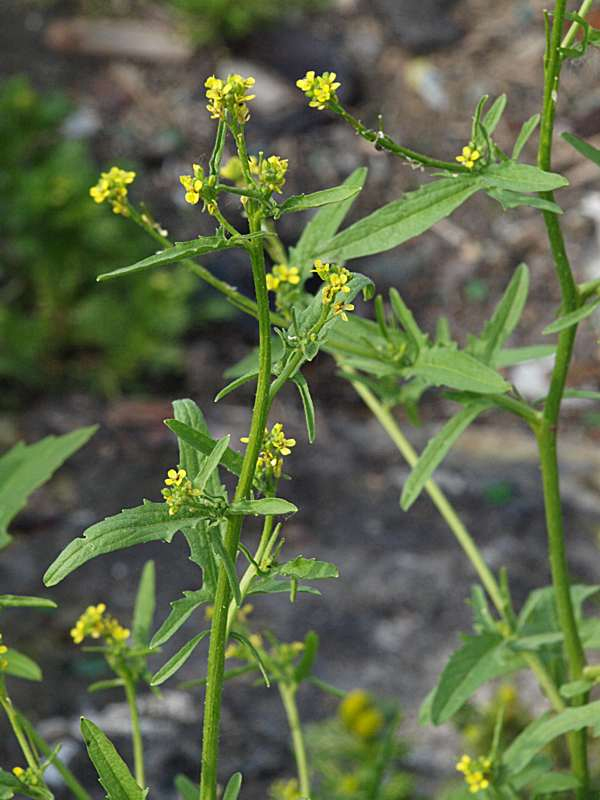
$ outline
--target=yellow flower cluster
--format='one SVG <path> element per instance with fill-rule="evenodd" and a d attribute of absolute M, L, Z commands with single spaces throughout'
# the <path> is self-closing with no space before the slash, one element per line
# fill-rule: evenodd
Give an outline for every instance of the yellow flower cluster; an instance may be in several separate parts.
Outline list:
<path fill-rule="evenodd" d="M 89 190 L 90 195 L 96 203 L 101 203 L 106 200 L 111 204 L 113 212 L 124 216 L 128 216 L 128 211 L 126 202 L 128 193 L 127 186 L 133 182 L 136 176 L 135 171 L 126 171 L 114 165 L 108 172 L 101 173 L 98 183 Z"/>
<path fill-rule="evenodd" d="M 481 154 L 479 150 L 475 148 L 472 143 L 462 148 L 462 154 L 456 157 L 456 161 L 462 164 L 469 169 L 473 169 L 477 161 L 481 158 Z"/>
<path fill-rule="evenodd" d="M 487 789 L 490 785 L 492 766 L 491 758 L 485 757 L 481 757 L 474 759 L 467 755 L 463 755 L 456 765 L 456 770 L 462 773 L 471 793 L 476 793 Z"/>
<path fill-rule="evenodd" d="M 344 301 L 334 302 L 336 297 L 339 293 L 346 294 L 350 294 L 350 288 L 347 284 L 353 275 L 347 268 L 334 264 L 326 263 L 318 259 L 314 261 L 314 267 L 313 271 L 318 275 L 325 284 L 322 291 L 322 300 L 325 305 L 331 305 L 333 302 L 333 313 L 340 316 L 345 321 L 349 320 L 346 312 L 354 310 L 355 306 Z"/>
<path fill-rule="evenodd" d="M 129 638 L 130 633 L 129 629 L 122 627 L 119 623 L 117 619 L 105 613 L 106 607 L 105 603 L 101 603 L 96 606 L 89 606 L 77 621 L 75 625 L 70 632 L 71 636 L 76 644 L 80 644 L 87 637 L 94 639 L 104 638 L 110 644 L 120 643 Z"/>
<path fill-rule="evenodd" d="M 257 96 L 246 92 L 255 85 L 255 79 L 251 77 L 244 78 L 238 74 L 230 74 L 225 81 L 217 78 L 213 75 L 206 79 L 205 84 L 207 98 L 209 102 L 207 107 L 212 119 L 224 120 L 227 109 L 234 115 L 238 123 L 242 124 L 247 122 L 250 116 L 246 103 L 253 99 Z"/>
<path fill-rule="evenodd" d="M 269 790 L 269 796 L 270 800 L 302 800 L 302 795 L 299 788 L 298 780 L 294 778 L 287 780 L 276 780 L 271 786 Z"/>
<path fill-rule="evenodd" d="M 0 634 L 0 671 L 5 670 L 8 666 L 8 661 L 5 656 L 8 651 L 8 647 L 4 644 L 2 644 L 2 634 Z"/>
<path fill-rule="evenodd" d="M 17 766 L 12 769 L 13 775 L 21 782 L 30 786 L 35 786 L 39 784 L 40 780 L 38 774 L 31 768 L 24 769 L 24 768 Z"/>
<path fill-rule="evenodd" d="M 265 427 L 265 433 L 261 451 L 257 460 L 257 464 L 256 468 L 258 472 L 263 472 L 268 476 L 280 477 L 282 473 L 283 461 L 283 456 L 287 456 L 291 454 L 291 448 L 296 445 L 296 440 L 292 438 L 286 438 L 282 423 L 275 423 L 270 432 Z M 242 443 L 248 443 L 249 437 L 241 437 Z"/>
<path fill-rule="evenodd" d="M 185 469 L 169 469 L 167 473 L 167 477 L 164 482 L 167 488 L 162 489 L 161 493 L 169 508 L 169 515 L 173 516 L 186 506 L 193 508 L 194 500 L 202 494 L 201 490 L 194 487 L 191 481 L 188 477 Z"/>
<path fill-rule="evenodd" d="M 349 692 L 340 704 L 338 711 L 341 721 L 348 730 L 359 738 L 366 740 L 373 738 L 383 728 L 384 722 L 383 714 L 375 705 L 370 695 L 365 690 L 357 689 Z"/>
<path fill-rule="evenodd" d="M 192 167 L 193 174 L 189 175 L 181 175 L 179 179 L 185 191 L 185 198 L 186 202 L 192 205 L 196 205 L 201 199 L 204 199 L 204 207 L 209 213 L 213 213 L 216 207 L 214 188 L 216 181 L 216 176 L 210 176 L 207 178 L 201 165 L 194 163 Z"/>
<path fill-rule="evenodd" d="M 261 153 L 259 157 L 251 156 L 249 160 L 250 173 L 257 176 L 259 184 L 271 192 L 281 193 L 282 189 L 285 184 L 285 178 L 288 167 L 288 159 L 284 159 L 274 155 L 264 158 Z"/>
<path fill-rule="evenodd" d="M 330 101 L 337 99 L 336 94 L 336 90 L 342 85 L 336 81 L 336 72 L 325 72 L 321 75 L 317 76 L 313 70 L 309 70 L 306 74 L 304 78 L 297 80 L 296 84 L 298 88 L 302 90 L 309 99 L 309 106 L 317 108 L 321 110 L 325 108 Z"/>
<path fill-rule="evenodd" d="M 279 264 L 274 266 L 271 272 L 266 275 L 266 283 L 268 291 L 276 292 L 279 288 L 281 284 L 287 283 L 293 286 L 298 285 L 301 280 L 300 271 L 298 267 L 285 264 Z"/>

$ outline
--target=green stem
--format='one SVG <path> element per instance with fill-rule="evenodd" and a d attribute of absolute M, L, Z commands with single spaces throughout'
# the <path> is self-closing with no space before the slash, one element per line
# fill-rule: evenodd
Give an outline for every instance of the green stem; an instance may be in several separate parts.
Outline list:
<path fill-rule="evenodd" d="M 503 595 L 495 577 L 487 565 L 473 538 L 444 494 L 434 481 L 430 479 L 424 487 L 442 517 L 452 532 L 468 558 L 501 618 L 508 626 L 508 633 L 512 633 L 510 618 Z M 343 372 L 347 373 L 354 388 L 397 447 L 408 464 L 413 467 L 418 460 L 418 456 L 400 429 L 390 411 L 380 403 L 370 389 L 360 382 L 352 381 L 352 370 L 342 365 Z M 565 706 L 552 677 L 537 654 L 533 653 L 525 653 L 524 658 L 553 707 L 557 711 L 563 710 Z"/>
<path fill-rule="evenodd" d="M 124 678 L 124 685 L 127 702 L 129 707 L 131 723 L 135 779 L 141 789 L 145 788 L 144 754 L 137 703 L 136 690 L 134 682 L 127 674 Z"/>
<path fill-rule="evenodd" d="M 296 701 L 296 695 L 297 687 L 282 682 L 278 682 L 278 686 L 285 711 L 291 735 L 294 754 L 297 770 L 299 784 L 299 788 L 302 800 L 310 800 L 310 782 L 307 758 L 305 744 Z"/>
<path fill-rule="evenodd" d="M 562 400 L 573 349 L 577 326 L 572 326 L 559 334 L 555 363 L 537 437 L 542 477 L 550 565 L 559 621 L 565 640 L 565 653 L 571 681 L 581 678 L 585 662 L 585 656 L 578 631 L 571 596 L 571 586 L 567 564 L 557 451 L 557 431 Z M 556 0 L 551 36 L 545 58 L 544 100 L 538 154 L 538 166 L 547 171 L 551 171 L 553 134 L 561 65 L 561 40 L 566 11 L 567 0 Z M 579 306 L 580 300 L 569 262 L 558 216 L 544 211 L 544 219 L 561 292 L 563 313 L 568 314 Z M 587 755 L 587 732 L 583 730 L 567 735 L 572 769 L 581 784 L 576 797 L 583 798 L 589 797 L 589 773 Z M 572 699 L 572 705 L 581 705 L 587 701 L 587 695 L 583 694 Z M 553 200 L 553 193 L 549 192 L 542 195 L 545 199 Z"/>
<path fill-rule="evenodd" d="M 34 745 L 47 759 L 51 759 L 52 764 L 62 777 L 65 784 L 77 800 L 92 800 L 91 796 L 80 783 L 75 776 L 48 744 L 35 729 L 33 725 L 19 712 L 17 712 L 18 720 L 23 729 L 24 728 L 28 738 L 32 741 Z"/>
<path fill-rule="evenodd" d="M 581 26 L 579 22 L 574 21 L 571 25 L 561 44 L 561 48 L 568 48 L 574 40 L 578 30 Z M 584 18 L 593 5 L 593 0 L 584 0 L 577 12 L 580 17 Z"/>
<path fill-rule="evenodd" d="M 31 748 L 26 735 L 22 728 L 19 718 L 10 698 L 6 693 L 3 683 L 0 686 L 0 705 L 3 709 L 11 726 L 12 730 L 24 756 L 28 767 L 36 774 L 41 776 L 38 762 Z"/>
<path fill-rule="evenodd" d="M 377 149 L 385 150 L 410 162 L 416 163 L 426 167 L 440 169 L 454 173 L 471 173 L 468 168 L 456 162 L 449 162 L 433 158 L 400 145 L 395 142 L 381 131 L 377 131 L 367 128 L 363 123 L 348 112 L 337 102 L 330 108 L 345 120 L 361 137 L 375 145 Z"/>
<path fill-rule="evenodd" d="M 216 800 L 219 730 L 224 668 L 224 657 L 227 638 L 227 621 L 231 594 L 225 570 L 222 564 L 219 569 L 210 637 L 204 715 L 200 800 Z M 270 317 L 265 275 L 264 255 L 261 241 L 251 244 L 250 252 L 259 323 L 259 371 L 248 444 L 233 501 L 245 499 L 250 493 L 268 414 L 271 367 Z M 230 517 L 223 546 L 235 561 L 242 525 L 243 517 Z M 250 216 L 250 232 L 257 232 L 260 224 L 256 217 Z"/>

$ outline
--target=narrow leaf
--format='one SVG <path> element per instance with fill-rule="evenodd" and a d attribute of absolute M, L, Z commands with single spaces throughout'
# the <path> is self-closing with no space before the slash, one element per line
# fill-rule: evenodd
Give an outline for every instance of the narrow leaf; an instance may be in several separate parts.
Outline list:
<path fill-rule="evenodd" d="M 542 358 L 546 358 L 555 354 L 556 348 L 554 345 L 535 345 L 530 346 L 511 348 L 505 348 L 496 354 L 493 361 L 493 365 L 499 369 Z"/>
<path fill-rule="evenodd" d="M 353 194 L 345 200 L 321 208 L 311 219 L 305 227 L 296 245 L 290 252 L 290 263 L 303 267 L 308 262 L 318 255 L 318 249 L 321 243 L 333 237 L 336 233 L 341 223 L 347 214 L 357 195 Z M 344 182 L 345 186 L 362 189 L 367 175 L 366 167 L 359 167 Z"/>
<path fill-rule="evenodd" d="M 258 370 L 253 370 L 235 379 L 218 392 L 214 399 L 215 404 L 228 395 L 236 390 L 236 389 L 250 381 L 254 380 L 258 374 Z"/>
<path fill-rule="evenodd" d="M 513 148 L 512 155 L 512 160 L 518 160 L 527 142 L 539 124 L 540 118 L 540 114 L 535 114 L 524 123 L 516 140 Z"/>
<path fill-rule="evenodd" d="M 525 768 L 537 753 L 553 740 L 569 732 L 582 729 L 597 723 L 600 716 L 600 700 L 582 706 L 569 708 L 557 714 L 546 714 L 529 725 L 525 729 L 511 744 L 504 753 L 502 761 L 509 774 L 516 774 Z"/>
<path fill-rule="evenodd" d="M 38 682 L 43 679 L 42 671 L 38 664 L 29 657 L 10 647 L 4 657 L 8 663 L 4 670 L 5 674 L 31 681 Z"/>
<path fill-rule="evenodd" d="M 206 254 L 236 247 L 243 246 L 245 237 L 240 236 L 227 239 L 219 235 L 205 237 L 201 236 L 194 240 L 178 243 L 154 254 L 131 265 L 124 267 L 99 275 L 96 280 L 100 282 L 141 272 L 150 269 L 169 265 L 176 262 Z"/>
<path fill-rule="evenodd" d="M 301 683 L 311 675 L 312 669 L 318 652 L 319 644 L 319 638 L 315 631 L 310 631 L 305 635 L 303 655 L 294 671 L 294 679 L 297 684 Z"/>
<path fill-rule="evenodd" d="M 310 580 L 335 578 L 339 577 L 339 571 L 336 565 L 332 563 L 318 560 L 314 558 L 306 558 L 299 556 L 292 560 L 273 568 L 272 574 L 277 574 L 298 579 L 306 579 Z"/>
<path fill-rule="evenodd" d="M 50 599 L 30 596 L 20 596 L 7 594 L 5 595 L 0 595 L 0 608 L 17 607 L 28 607 L 51 608 L 56 608 L 57 604 Z"/>
<path fill-rule="evenodd" d="M 101 730 L 89 720 L 81 718 L 81 731 L 90 759 L 93 763 L 102 785 L 107 794 L 108 800 L 145 800 L 146 793 L 136 782 L 125 763 L 118 753 L 114 746 Z"/>
<path fill-rule="evenodd" d="M 190 780 L 188 777 L 182 774 L 178 774 L 175 779 L 175 786 L 180 796 L 181 800 L 198 800 L 199 790 L 199 785 Z"/>
<path fill-rule="evenodd" d="M 407 368 L 406 373 L 411 376 L 421 377 L 431 385 L 437 386 L 442 385 L 455 389 L 482 394 L 493 394 L 504 393 L 510 389 L 510 384 L 506 382 L 502 376 L 493 369 L 467 353 L 443 347 L 435 347 L 422 350 L 411 367 Z"/>
<path fill-rule="evenodd" d="M 598 166 L 600 166 L 600 149 L 597 148 L 591 145 L 584 140 L 568 132 L 562 133 L 562 138 L 566 141 L 581 154 Z"/>
<path fill-rule="evenodd" d="M 260 654 L 249 638 L 237 632 L 231 632 L 230 636 L 246 646 L 253 656 L 261 672 L 265 684 L 268 689 L 270 686 L 270 680 Z"/>
<path fill-rule="evenodd" d="M 241 515 L 261 515 L 266 516 L 296 513 L 298 509 L 295 505 L 286 500 L 279 498 L 269 497 L 256 500 L 244 500 L 231 503 L 226 514 L 236 516 Z"/>
<path fill-rule="evenodd" d="M 462 647 L 451 656 L 441 676 L 432 701 L 431 710 L 431 719 L 434 724 L 439 725 L 451 718 L 482 685 L 493 678 L 508 674 L 524 666 L 524 662 L 509 651 L 503 644 L 504 640 L 498 635 L 486 633 L 475 637 L 468 637 Z"/>
<path fill-rule="evenodd" d="M 427 337 L 420 329 L 412 313 L 401 297 L 398 291 L 392 287 L 389 294 L 390 302 L 393 312 L 418 351 L 427 345 Z"/>
<path fill-rule="evenodd" d="M 168 616 L 153 637 L 150 643 L 150 647 L 159 647 L 169 640 L 174 634 L 187 620 L 195 610 L 212 599 L 211 593 L 204 586 L 200 589 L 195 591 L 183 591 L 184 597 L 171 603 L 171 610 Z"/>
<path fill-rule="evenodd" d="M 151 686 L 157 686 L 162 684 L 178 671 L 189 658 L 197 646 L 204 638 L 210 634 L 210 630 L 207 629 L 199 634 L 189 641 L 168 660 L 152 677 L 150 683 Z"/>
<path fill-rule="evenodd" d="M 225 788 L 223 795 L 223 800 L 237 800 L 239 795 L 242 783 L 242 775 L 240 772 L 236 772 L 230 778 Z"/>
<path fill-rule="evenodd" d="M 200 471 L 193 481 L 195 487 L 203 491 L 213 473 L 222 461 L 225 453 L 229 448 L 230 435 L 227 435 L 217 442 L 202 464 Z"/>
<path fill-rule="evenodd" d="M 179 422 L 184 424 L 190 428 L 203 434 L 208 437 L 209 431 L 204 417 L 201 411 L 195 402 L 190 399 L 175 400 L 172 405 L 175 419 Z M 197 449 L 180 437 L 178 437 L 179 455 L 179 464 L 187 473 L 192 479 L 198 474 L 204 460 L 204 455 Z"/>
<path fill-rule="evenodd" d="M 516 327 L 522 314 L 527 298 L 529 287 L 529 270 L 525 264 L 519 264 L 509 284 L 494 311 L 492 316 L 485 326 L 480 336 L 476 353 L 488 364 L 494 356 L 511 335 Z"/>
<path fill-rule="evenodd" d="M 487 194 L 501 204 L 504 210 L 525 206 L 536 208 L 540 210 L 558 214 L 562 214 L 563 212 L 560 206 L 556 203 L 538 196 L 509 190 L 508 189 L 487 189 Z"/>
<path fill-rule="evenodd" d="M 501 94 L 494 102 L 489 110 L 483 117 L 482 123 L 488 134 L 493 134 L 505 110 L 507 102 L 507 98 L 505 94 Z"/>
<path fill-rule="evenodd" d="M 315 440 L 316 435 L 315 426 L 315 412 L 314 405 L 308 384 L 304 376 L 299 371 L 291 378 L 298 390 L 301 400 L 304 412 L 306 424 L 308 440 L 311 445 Z"/>
<path fill-rule="evenodd" d="M 600 298 L 595 301 L 588 303 L 569 313 L 557 319 L 543 330 L 543 334 L 546 335 L 557 333 L 579 323 L 580 322 L 591 315 L 600 305 Z"/>
<path fill-rule="evenodd" d="M 568 185 L 568 180 L 559 174 L 544 171 L 533 165 L 521 164 L 510 160 L 499 164 L 489 165 L 481 174 L 481 179 L 486 187 L 505 189 L 517 192 L 551 191 Z"/>
<path fill-rule="evenodd" d="M 340 202 L 354 197 L 360 191 L 360 187 L 344 184 L 338 186 L 308 194 L 293 195 L 285 200 L 278 208 L 275 218 L 287 213 L 302 211 L 331 204 Z"/>
<path fill-rule="evenodd" d="M 479 177 L 470 175 L 453 178 L 444 178 L 428 184 L 413 192 L 407 193 L 401 198 L 384 206 L 365 218 L 350 226 L 322 245 L 319 252 L 320 256 L 341 261 L 386 251 L 420 234 L 451 213 L 482 187 Z"/>
<path fill-rule="evenodd" d="M 19 443 L 0 457 L 0 549 L 11 539 L 8 535 L 8 525 L 16 515 L 25 505 L 30 494 L 49 479 L 53 474 L 69 457 L 86 443 L 97 430 L 97 425 L 72 431 L 62 436 L 49 436 L 31 445 Z"/>
<path fill-rule="evenodd" d="M 165 423 L 169 429 L 173 431 L 177 437 L 185 442 L 202 454 L 209 455 L 213 450 L 217 442 L 205 433 L 194 429 L 176 419 L 166 419 Z M 243 462 L 243 457 L 238 453 L 231 449 L 227 449 L 223 454 L 220 463 L 234 475 L 239 476 Z"/>
<path fill-rule="evenodd" d="M 214 549 L 216 555 L 223 565 L 226 573 L 227 578 L 232 594 L 237 606 L 240 607 L 242 602 L 242 597 L 234 560 L 226 549 L 220 535 L 217 531 L 216 535 L 211 538 L 211 543 Z"/>
<path fill-rule="evenodd" d="M 132 638 L 135 644 L 142 646 L 147 646 L 150 640 L 150 633 L 152 628 L 156 603 L 156 591 L 155 568 L 154 562 L 150 560 L 144 566 L 139 584 L 135 602 L 132 626 Z"/>
<path fill-rule="evenodd" d="M 464 431 L 482 412 L 491 407 L 490 403 L 478 402 L 464 408 L 448 421 L 443 427 L 429 442 L 410 473 L 403 490 L 401 498 L 401 506 L 406 512 L 415 501 L 435 470 L 445 457 L 453 445 Z"/>

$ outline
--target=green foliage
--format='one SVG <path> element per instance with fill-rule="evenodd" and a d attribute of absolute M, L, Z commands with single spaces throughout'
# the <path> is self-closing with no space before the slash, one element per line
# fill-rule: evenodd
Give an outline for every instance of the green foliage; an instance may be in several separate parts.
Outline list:
<path fill-rule="evenodd" d="M 193 277 L 183 272 L 175 276 L 158 273 L 148 282 L 131 281 L 125 286 L 96 290 L 94 276 L 115 264 L 115 241 L 119 240 L 119 259 L 135 260 L 149 249 L 141 233 L 125 229 L 128 223 L 105 213 L 92 202 L 87 191 L 96 180 L 97 171 L 84 142 L 66 138 L 61 129 L 72 109 L 63 94 L 38 95 L 25 78 L 13 78 L 0 86 L 0 215 L 3 221 L 3 239 L 0 245 L 0 339 L 3 343 L 0 359 L 0 374 L 12 381 L 15 389 L 83 383 L 105 392 L 114 391 L 121 383 L 134 381 L 143 369 L 156 373 L 178 371 L 181 362 L 177 340 L 191 320 L 186 301 L 193 287 Z"/>
<path fill-rule="evenodd" d="M 136 782 L 125 763 L 111 742 L 95 724 L 89 720 L 82 718 L 81 723 L 81 732 L 90 758 L 98 774 L 100 782 L 107 794 L 108 800 L 144 800 L 147 793 Z"/>

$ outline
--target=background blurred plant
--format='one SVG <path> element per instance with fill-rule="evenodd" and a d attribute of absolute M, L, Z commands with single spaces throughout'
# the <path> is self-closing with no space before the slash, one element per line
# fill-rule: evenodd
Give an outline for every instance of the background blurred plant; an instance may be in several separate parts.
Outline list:
<path fill-rule="evenodd" d="M 118 237 L 123 255 L 135 259 L 148 252 L 143 235 L 136 230 L 123 237 L 122 221 L 106 214 L 85 196 L 98 173 L 85 142 L 65 138 L 61 129 L 72 108 L 63 94 L 39 95 L 24 77 L 14 77 L 0 88 L 0 211 L 4 232 L 0 247 L 0 374 L 19 389 L 69 382 L 84 383 L 104 392 L 115 392 L 123 382 L 135 380 L 146 367 L 154 374 L 176 371 L 182 363 L 178 340 L 192 319 L 188 301 L 195 281 L 186 272 L 156 272 L 148 282 L 131 281 L 124 287 L 94 287 L 96 274 L 114 263 L 114 242 Z"/>

